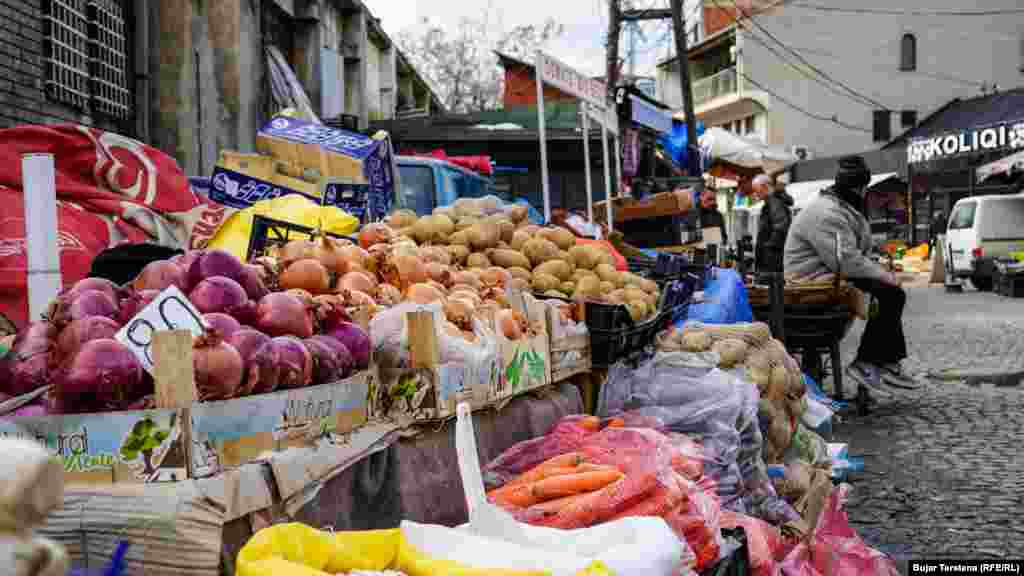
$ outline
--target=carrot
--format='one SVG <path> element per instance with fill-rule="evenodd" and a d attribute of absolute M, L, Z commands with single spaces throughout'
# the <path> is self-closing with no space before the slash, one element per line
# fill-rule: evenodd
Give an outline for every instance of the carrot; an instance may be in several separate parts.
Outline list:
<path fill-rule="evenodd" d="M 602 465 L 584 462 L 578 466 L 575 470 L 577 473 L 586 472 L 596 472 L 603 471 L 618 470 L 616 467 L 607 465 Z"/>
<path fill-rule="evenodd" d="M 537 481 L 556 476 L 570 475 L 578 473 L 582 471 L 593 471 L 591 470 L 583 470 L 573 467 L 559 467 L 557 468 L 537 469 L 534 481 L 516 484 L 511 482 L 499 488 L 489 491 L 487 495 L 496 500 L 502 500 L 506 494 L 515 493 L 519 489 L 524 486 L 532 484 Z"/>
<path fill-rule="evenodd" d="M 591 491 L 586 493 L 578 494 L 538 503 L 530 507 L 530 510 L 539 512 L 545 515 L 553 515 L 568 507 L 573 505 L 580 500 L 590 495 Z"/>
<path fill-rule="evenodd" d="M 506 506 L 518 507 L 522 508 L 534 505 L 540 501 L 534 494 L 532 488 L 533 484 L 524 484 L 526 485 L 506 486 L 487 495 L 496 503 Z"/>
<path fill-rule="evenodd" d="M 543 479 L 547 470 L 554 468 L 578 467 L 585 460 L 582 454 L 577 452 L 573 452 L 556 456 L 519 475 L 507 483 L 504 487 L 509 487 L 518 485 L 527 484 Z"/>
<path fill-rule="evenodd" d="M 625 428 L 625 421 L 621 418 L 612 418 L 607 422 L 607 427 L 614 428 Z"/>
<path fill-rule="evenodd" d="M 584 472 L 575 474 L 556 476 L 537 481 L 531 485 L 534 496 L 541 501 L 564 497 L 587 492 L 599 490 L 623 477 L 622 473 L 617 470 L 604 470 L 593 472 Z"/>

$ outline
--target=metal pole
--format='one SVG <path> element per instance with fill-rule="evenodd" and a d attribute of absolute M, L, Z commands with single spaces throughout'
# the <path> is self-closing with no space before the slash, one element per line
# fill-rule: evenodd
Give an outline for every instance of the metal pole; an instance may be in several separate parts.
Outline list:
<path fill-rule="evenodd" d="M 616 176 L 615 187 L 617 196 L 622 196 L 622 173 L 621 150 L 621 141 L 618 134 L 613 135 Z"/>
<path fill-rule="evenodd" d="M 681 88 L 684 104 L 684 112 L 687 126 L 689 171 L 691 177 L 700 177 L 699 159 L 696 152 L 698 148 L 696 133 L 696 121 L 694 109 L 691 82 L 688 64 L 688 55 L 685 30 L 685 19 L 683 13 L 683 0 L 671 0 L 671 5 L 673 21 L 673 31 L 680 73 Z M 698 189 L 702 189 L 702 185 L 698 185 Z"/>
<path fill-rule="evenodd" d="M 542 52 L 538 51 L 536 56 L 535 69 L 537 93 L 538 128 L 539 132 L 541 163 L 541 173 L 545 223 L 550 223 L 551 219 L 550 192 L 548 177 L 548 164 L 546 144 L 546 133 L 543 86 L 544 82 L 544 57 Z"/>
<path fill-rule="evenodd" d="M 586 101 L 581 101 L 583 132 L 583 144 L 584 156 L 587 205 L 587 213 L 589 221 L 592 225 L 594 221 L 593 210 L 592 179 L 591 171 L 589 139 L 590 131 L 589 107 Z"/>
<path fill-rule="evenodd" d="M 55 167 L 53 154 L 24 154 L 22 158 L 23 200 L 26 252 L 26 284 L 29 303 L 29 321 L 39 320 L 46 311 L 52 299 L 56 297 L 61 288 L 61 270 L 57 237 L 58 217 L 55 183 Z"/>
<path fill-rule="evenodd" d="M 602 133 L 603 163 L 606 194 L 606 215 L 609 235 L 613 230 L 613 216 L 611 186 L 611 176 L 609 162 L 607 116 L 601 121 Z"/>

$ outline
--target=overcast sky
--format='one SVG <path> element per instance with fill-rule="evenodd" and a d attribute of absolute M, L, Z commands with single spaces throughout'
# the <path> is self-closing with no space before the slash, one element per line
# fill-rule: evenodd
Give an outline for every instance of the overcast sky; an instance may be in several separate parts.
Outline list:
<path fill-rule="evenodd" d="M 431 18 L 445 26 L 452 26 L 462 17 L 480 17 L 490 8 L 495 37 L 499 34 L 496 22 L 501 20 L 506 30 L 521 24 L 539 24 L 549 16 L 565 26 L 565 33 L 547 49 L 551 54 L 583 72 L 593 75 L 603 75 L 605 71 L 605 56 L 604 39 L 608 24 L 608 5 L 606 0 L 518 0 L 500 2 L 493 0 L 469 0 L 451 3 L 421 0 L 363 0 L 375 16 L 380 17 L 383 29 L 393 37 L 406 28 L 415 27 L 422 17 Z M 655 62 L 668 56 L 672 42 L 669 21 L 643 24 L 646 42 L 636 38 L 636 73 L 653 75 Z M 636 2 L 638 6 L 668 7 L 667 0 L 655 0 L 655 2 Z M 622 55 L 626 57 L 629 35 L 624 31 L 621 41 Z M 687 0 L 686 4 L 691 7 L 696 0 Z"/>

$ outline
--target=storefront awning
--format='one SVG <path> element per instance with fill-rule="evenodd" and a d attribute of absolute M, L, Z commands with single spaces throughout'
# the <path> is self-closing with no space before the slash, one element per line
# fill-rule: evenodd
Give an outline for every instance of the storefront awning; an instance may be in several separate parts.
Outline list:
<path fill-rule="evenodd" d="M 630 118 L 633 123 L 647 128 L 659 133 L 669 133 L 672 129 L 672 116 L 668 110 L 663 110 L 634 95 L 630 95 Z"/>
<path fill-rule="evenodd" d="M 977 169 L 976 174 L 977 183 L 980 183 L 992 177 L 1003 175 L 1008 175 L 1016 171 L 1024 171 L 1024 150 L 985 165 Z"/>

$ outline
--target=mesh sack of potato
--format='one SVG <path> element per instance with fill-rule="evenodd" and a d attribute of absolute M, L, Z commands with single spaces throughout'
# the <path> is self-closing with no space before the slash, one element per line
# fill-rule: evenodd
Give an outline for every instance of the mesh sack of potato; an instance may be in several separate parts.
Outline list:
<path fill-rule="evenodd" d="M 730 369 L 745 362 L 748 353 L 749 347 L 745 341 L 732 338 L 727 338 L 716 341 L 712 346 L 711 350 L 719 355 L 720 359 L 719 367 L 725 369 Z"/>
<path fill-rule="evenodd" d="M 763 432 L 764 444 L 764 459 L 767 464 L 774 464 L 783 462 L 784 456 L 792 443 L 795 430 L 793 423 L 786 415 L 784 411 L 779 409 L 774 403 L 766 399 L 761 399 L 758 406 L 758 416 L 760 426 Z"/>

